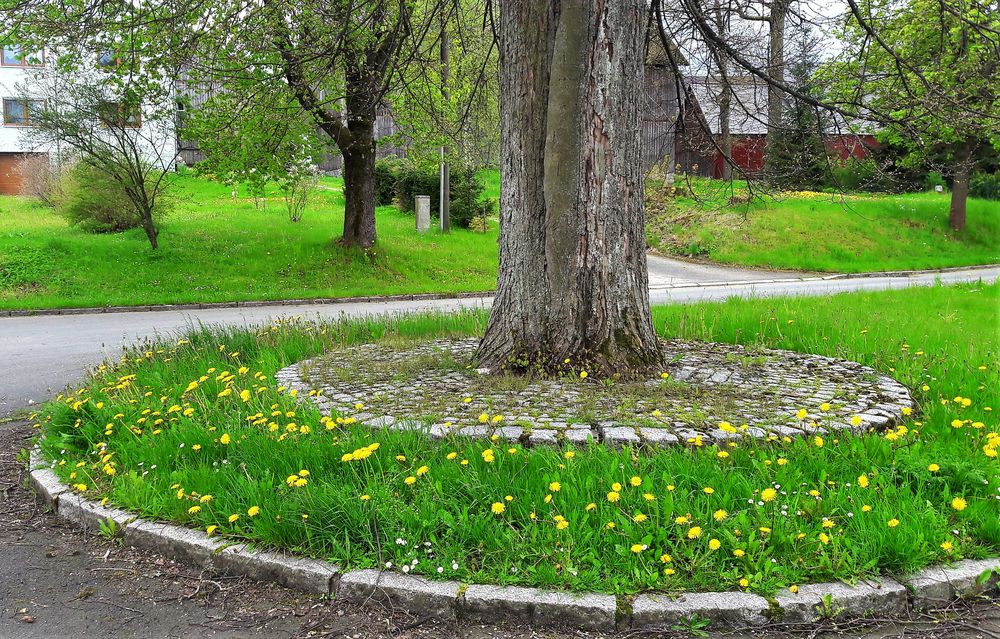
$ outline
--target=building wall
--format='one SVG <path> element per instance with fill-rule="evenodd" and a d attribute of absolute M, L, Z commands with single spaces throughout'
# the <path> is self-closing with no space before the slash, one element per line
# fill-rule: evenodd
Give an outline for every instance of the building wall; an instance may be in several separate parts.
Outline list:
<path fill-rule="evenodd" d="M 52 162 L 68 151 L 58 145 L 34 145 L 24 135 L 31 130 L 26 126 L 9 125 L 0 120 L 0 154 L 3 158 L 4 174 L 9 173 L 18 163 L 17 158 L 29 153 L 46 153 Z M 0 98 L 20 98 L 38 96 L 43 93 L 37 89 L 46 79 L 46 75 L 51 68 L 46 60 L 52 56 L 42 56 L 46 63 L 38 66 L 12 66 L 0 64 Z M 156 127 L 145 123 L 137 130 L 152 140 L 151 144 L 143 145 L 145 154 L 149 160 L 172 168 L 177 149 L 173 125 L 160 123 Z M 16 181 L 7 178 L 4 186 L 0 186 L 0 193 L 8 193 L 15 190 Z M 88 72 L 81 72 L 83 77 Z M 3 104 L 0 100 L 0 110 Z M 149 111 L 144 105 L 144 110 Z"/>
<path fill-rule="evenodd" d="M 668 67 L 660 65 L 647 65 L 645 68 L 644 83 L 645 103 L 642 111 L 641 134 L 642 166 L 644 174 L 667 157 L 672 165 L 676 162 L 675 153 L 675 131 L 678 111 L 677 88 L 674 75 Z"/>

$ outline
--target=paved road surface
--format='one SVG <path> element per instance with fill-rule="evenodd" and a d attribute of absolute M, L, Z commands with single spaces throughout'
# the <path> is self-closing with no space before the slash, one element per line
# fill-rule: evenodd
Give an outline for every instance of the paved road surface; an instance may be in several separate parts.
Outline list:
<path fill-rule="evenodd" d="M 265 322 L 276 317 L 292 315 L 327 318 L 434 310 L 448 311 L 463 307 L 482 307 L 490 305 L 490 298 L 477 299 L 412 301 L 194 310 L 0 318 L 0 418 L 48 399 L 67 385 L 79 382 L 86 371 L 106 358 L 119 356 L 123 347 L 143 339 L 172 334 L 196 323 L 229 325 Z M 932 284 L 938 281 L 948 283 L 979 280 L 993 281 L 1000 278 L 1000 267 L 898 276 L 879 276 L 836 279 L 806 278 L 778 273 L 705 266 L 653 257 L 651 263 L 651 301 L 655 304 L 724 299 L 735 296 L 766 297 L 793 295 L 822 295 L 855 290 L 875 290 Z"/>

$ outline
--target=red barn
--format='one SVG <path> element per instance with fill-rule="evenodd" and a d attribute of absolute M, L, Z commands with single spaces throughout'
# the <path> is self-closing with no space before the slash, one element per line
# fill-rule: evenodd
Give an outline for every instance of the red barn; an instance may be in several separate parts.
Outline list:
<path fill-rule="evenodd" d="M 723 93 L 719 80 L 703 77 L 684 78 L 685 102 L 678 121 L 674 160 L 683 172 L 716 178 L 722 178 L 725 160 L 721 148 L 722 122 L 720 104 Z M 751 176 L 763 169 L 766 154 L 767 114 L 767 84 L 752 77 L 732 79 L 729 124 L 732 147 L 732 160 L 743 174 Z M 868 133 L 850 133 L 837 130 L 827 134 L 827 147 L 832 156 L 844 161 L 850 158 L 864 159 L 878 144 L 874 136 Z"/>

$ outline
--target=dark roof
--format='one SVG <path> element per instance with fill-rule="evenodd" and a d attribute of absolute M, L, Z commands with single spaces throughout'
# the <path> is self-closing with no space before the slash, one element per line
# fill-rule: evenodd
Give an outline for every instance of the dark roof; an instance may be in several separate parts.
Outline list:
<path fill-rule="evenodd" d="M 764 80 L 752 76 L 731 78 L 732 96 L 730 104 L 730 132 L 734 135 L 766 135 L 768 126 L 767 98 L 768 86 Z M 688 95 L 700 109 L 712 134 L 716 135 L 721 134 L 720 101 L 723 94 L 721 81 L 717 78 L 711 78 L 703 76 L 688 76 L 683 79 Z M 829 114 L 829 134 L 849 133 L 864 134 L 871 133 L 871 125 L 861 121 L 853 121 L 849 122 L 839 115 Z"/>

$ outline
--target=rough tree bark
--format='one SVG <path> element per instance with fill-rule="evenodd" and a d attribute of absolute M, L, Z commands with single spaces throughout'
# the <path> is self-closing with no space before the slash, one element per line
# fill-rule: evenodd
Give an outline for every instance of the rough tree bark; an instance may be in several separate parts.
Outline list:
<path fill-rule="evenodd" d="M 607 375 L 647 370 L 662 361 L 651 319 L 648 296 L 638 110 L 642 101 L 642 40 L 645 0 L 505 0 L 501 6 L 501 82 L 502 170 L 500 264 L 497 295 L 479 353 L 479 364 L 492 369 L 540 367 L 550 370 L 563 368 L 565 359 L 592 372 Z"/>
<path fill-rule="evenodd" d="M 966 225 L 966 212 L 969 187 L 969 180 L 973 165 L 972 157 L 973 149 L 971 144 L 965 143 L 955 152 L 953 178 L 949 217 L 949 227 L 956 231 L 962 231 Z"/>

